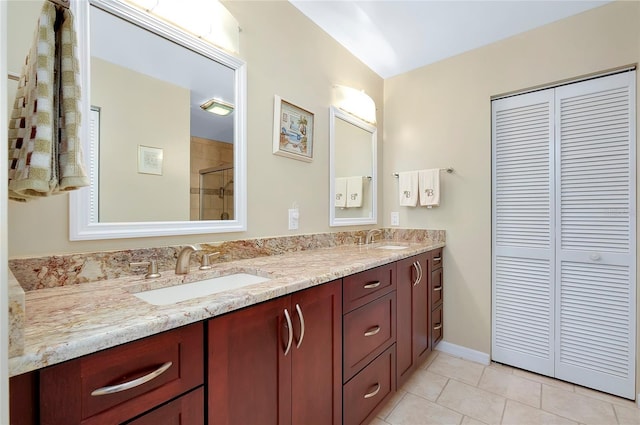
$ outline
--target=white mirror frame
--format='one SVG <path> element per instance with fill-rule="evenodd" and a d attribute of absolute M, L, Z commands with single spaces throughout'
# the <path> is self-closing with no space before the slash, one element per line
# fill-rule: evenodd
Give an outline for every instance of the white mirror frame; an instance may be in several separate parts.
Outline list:
<path fill-rule="evenodd" d="M 343 226 L 377 224 L 377 128 L 374 126 L 360 119 L 333 106 L 330 106 L 330 132 L 329 136 L 330 148 L 330 200 L 329 207 L 330 221 L 329 225 L 332 227 Z M 335 199 L 335 154 L 336 150 L 335 123 L 335 119 L 340 119 L 371 133 L 372 153 L 372 178 L 370 183 L 372 188 L 371 195 L 372 193 L 372 214 L 368 217 L 346 218 L 340 218 L 336 217 Z"/>
<path fill-rule="evenodd" d="M 235 71 L 234 149 L 235 184 L 234 220 L 204 221 L 177 221 L 102 223 L 98 222 L 98 172 L 97 167 L 98 149 L 96 145 L 84 145 L 84 154 L 91 185 L 87 187 L 71 192 L 69 209 L 70 227 L 70 240 L 91 240 L 214 233 L 247 231 L 247 189 L 246 122 L 247 86 L 246 65 L 244 61 L 151 16 L 135 8 L 120 2 L 104 0 L 91 0 L 91 4 L 199 53 L 229 67 Z M 77 24 L 81 84 L 83 97 L 81 105 L 83 118 L 80 136 L 82 140 L 91 141 L 89 127 L 90 95 L 89 0 L 71 1 Z"/>

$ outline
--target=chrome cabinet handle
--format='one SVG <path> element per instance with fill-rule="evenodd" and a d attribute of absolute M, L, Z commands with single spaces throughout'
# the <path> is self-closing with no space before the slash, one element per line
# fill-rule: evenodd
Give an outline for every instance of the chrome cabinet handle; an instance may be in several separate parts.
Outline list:
<path fill-rule="evenodd" d="M 112 394 L 128 390 L 139 386 L 152 380 L 162 374 L 172 366 L 172 362 L 170 360 L 159 367 L 159 368 L 153 371 L 148 374 L 141 377 L 124 383 L 111 386 L 102 387 L 95 390 L 91 393 L 91 396 L 98 396 Z"/>
<path fill-rule="evenodd" d="M 435 330 L 439 330 L 442 329 L 442 324 L 440 323 L 436 325 L 435 325 L 433 329 Z"/>
<path fill-rule="evenodd" d="M 290 316 L 288 311 L 285 307 L 284 312 L 285 318 L 287 323 L 288 333 L 288 340 L 287 344 L 285 348 L 284 356 L 286 356 L 290 350 L 291 348 L 293 337 L 292 324 Z"/>
<path fill-rule="evenodd" d="M 367 284 L 364 285 L 364 289 L 372 289 L 377 287 L 380 286 L 381 282 L 380 281 L 377 281 Z"/>
<path fill-rule="evenodd" d="M 442 286 L 437 286 L 439 287 L 435 287 L 434 286 L 433 291 L 440 291 L 442 290 Z"/>
<path fill-rule="evenodd" d="M 304 338 L 305 332 L 305 323 L 304 319 L 303 314 L 299 305 L 300 304 L 296 304 L 296 309 L 300 323 L 301 329 L 300 337 L 296 345 L 296 348 L 300 348 L 301 345 Z"/>
<path fill-rule="evenodd" d="M 378 325 L 376 325 L 365 332 L 364 335 L 366 337 L 373 336 L 377 334 L 381 329 L 382 328 Z"/>
<path fill-rule="evenodd" d="M 417 274 L 416 280 L 413 284 L 413 286 L 415 286 L 419 284 L 423 276 L 423 273 L 421 265 L 419 261 L 417 261 L 413 263 L 414 268 L 415 267 Z"/>
<path fill-rule="evenodd" d="M 380 392 L 381 387 L 380 383 L 376 383 L 376 387 L 375 390 L 364 395 L 365 400 L 366 399 L 371 398 L 378 394 L 379 390 Z"/>
<path fill-rule="evenodd" d="M 434 256 L 433 261 L 441 261 L 442 258 L 440 257 L 435 257 Z"/>

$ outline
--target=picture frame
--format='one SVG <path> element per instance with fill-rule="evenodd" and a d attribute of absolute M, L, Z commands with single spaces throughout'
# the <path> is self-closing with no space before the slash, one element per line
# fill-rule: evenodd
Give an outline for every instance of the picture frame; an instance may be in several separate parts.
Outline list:
<path fill-rule="evenodd" d="M 307 162 L 312 162 L 313 155 L 314 133 L 314 114 L 309 111 L 283 99 L 276 95 L 274 99 L 274 118 L 273 141 L 273 154 Z"/>
<path fill-rule="evenodd" d="M 163 149 L 141 145 L 138 145 L 138 173 L 156 175 L 162 175 L 163 155 Z"/>

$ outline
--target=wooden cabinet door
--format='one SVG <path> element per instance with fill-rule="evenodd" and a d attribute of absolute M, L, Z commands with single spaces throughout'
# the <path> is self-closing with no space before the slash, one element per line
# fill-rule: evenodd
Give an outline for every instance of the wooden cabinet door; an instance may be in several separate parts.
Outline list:
<path fill-rule="evenodd" d="M 342 300 L 342 281 L 338 280 L 296 293 L 291 296 L 291 305 L 294 333 L 292 365 L 292 423 L 309 425 L 316 424 L 329 424 L 340 425 L 342 413 Z"/>
<path fill-rule="evenodd" d="M 414 361 L 417 367 L 424 361 L 431 350 L 430 337 L 430 317 L 431 319 L 429 296 L 431 274 L 428 266 L 430 255 L 426 253 L 418 256 L 416 261 L 420 263 L 420 273 L 419 280 L 412 287 L 412 292 L 413 350 Z"/>
<path fill-rule="evenodd" d="M 253 424 L 291 424 L 291 360 L 294 341 L 285 357 L 285 351 L 289 337 L 290 328 L 286 320 L 285 309 L 291 318 L 290 297 L 283 297 L 212 319 L 208 323 L 208 390 L 208 424 L 236 424 L 240 425 Z"/>
<path fill-rule="evenodd" d="M 429 328 L 428 279 L 429 275 L 428 264 L 429 255 L 425 253 L 398 261 L 397 268 L 397 358 L 396 356 L 398 385 L 403 385 L 412 373 L 417 365 L 424 359 L 430 350 L 429 335 Z"/>

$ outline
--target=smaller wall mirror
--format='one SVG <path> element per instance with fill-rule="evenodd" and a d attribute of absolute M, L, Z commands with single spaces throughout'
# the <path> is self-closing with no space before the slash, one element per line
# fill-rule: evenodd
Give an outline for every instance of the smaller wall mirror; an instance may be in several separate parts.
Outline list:
<path fill-rule="evenodd" d="M 350 114 L 344 112 L 337 108 L 331 106 L 330 111 L 330 226 L 341 226 L 371 224 L 377 224 L 377 131 L 376 127 Z"/>

